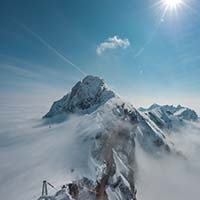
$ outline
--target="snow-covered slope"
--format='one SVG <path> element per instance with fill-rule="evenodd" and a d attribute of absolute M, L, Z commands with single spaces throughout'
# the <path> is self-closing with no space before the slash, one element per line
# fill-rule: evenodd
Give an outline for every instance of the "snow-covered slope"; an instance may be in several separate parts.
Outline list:
<path fill-rule="evenodd" d="M 120 98 L 115 96 L 106 102 L 88 115 L 76 116 L 75 118 L 71 115 L 70 120 L 79 118 L 78 129 L 75 134 L 75 143 L 80 144 L 80 149 L 76 149 L 80 154 L 84 154 L 84 163 L 80 160 L 76 160 L 76 162 L 71 162 L 72 166 L 71 167 L 76 175 L 72 183 L 77 185 L 79 189 L 78 196 L 75 198 L 82 200 L 87 199 L 91 200 L 100 198 L 101 199 L 108 199 L 110 200 L 115 199 L 119 200 L 126 199 L 136 199 L 136 192 L 134 179 L 135 167 L 135 134 L 137 126 L 137 111 L 130 105 L 124 103 Z M 84 172 L 85 167 L 88 171 Z M 70 161 L 71 158 L 67 160 Z"/>

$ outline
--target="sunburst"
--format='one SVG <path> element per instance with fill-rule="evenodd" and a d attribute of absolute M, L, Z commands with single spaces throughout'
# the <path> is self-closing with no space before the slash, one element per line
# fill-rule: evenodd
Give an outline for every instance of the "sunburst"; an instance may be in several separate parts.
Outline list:
<path fill-rule="evenodd" d="M 177 10 L 177 8 L 181 7 L 184 3 L 184 1 L 182 0 L 162 0 L 161 2 L 164 7 L 168 10 L 174 11 L 172 10 Z"/>

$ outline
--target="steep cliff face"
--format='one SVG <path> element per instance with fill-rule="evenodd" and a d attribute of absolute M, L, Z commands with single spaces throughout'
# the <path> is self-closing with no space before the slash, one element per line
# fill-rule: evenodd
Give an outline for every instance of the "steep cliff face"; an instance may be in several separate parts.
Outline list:
<path fill-rule="evenodd" d="M 92 150 L 92 155 L 93 159 L 97 162 L 101 162 L 102 167 L 98 176 L 97 181 L 96 188 L 97 196 L 102 197 L 102 196 L 106 199 L 136 199 L 135 179 L 134 174 L 136 169 L 135 156 L 135 133 L 137 125 L 137 117 L 135 112 L 130 113 L 124 116 L 124 111 L 121 107 L 123 113 L 114 113 L 114 107 L 112 117 L 111 116 L 112 121 L 107 120 L 105 124 L 105 131 L 98 134 Z M 122 116 L 118 114 L 123 114 Z M 113 118 L 115 120 L 113 123 Z"/>
<path fill-rule="evenodd" d="M 84 200 L 86 195 L 88 199 L 93 199 L 110 200 L 114 199 L 121 200 L 136 200 L 136 195 L 135 178 L 134 176 L 136 168 L 135 157 L 135 146 L 134 137 L 132 132 L 129 128 L 125 127 L 123 129 L 111 130 L 106 130 L 110 133 L 104 133 L 100 134 L 96 137 L 96 141 L 92 148 L 91 153 L 91 157 L 96 164 L 97 174 L 96 180 L 90 180 L 85 177 L 83 179 L 73 182 L 80 188 L 77 195 L 77 199 Z"/>

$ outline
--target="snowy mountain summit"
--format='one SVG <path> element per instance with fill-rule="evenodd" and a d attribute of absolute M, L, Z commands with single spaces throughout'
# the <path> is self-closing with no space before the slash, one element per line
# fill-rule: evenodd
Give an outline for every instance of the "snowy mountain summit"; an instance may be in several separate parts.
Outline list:
<path fill-rule="evenodd" d="M 51 117 L 59 114 L 66 113 L 90 113 L 96 109 L 101 105 L 103 104 L 111 98 L 115 96 L 114 92 L 108 89 L 104 81 L 101 79 L 97 77 L 93 76 L 86 76 L 83 80 L 78 82 L 72 89 L 71 92 L 66 95 L 61 99 L 55 102 L 52 106 L 50 110 L 44 117 Z"/>
<path fill-rule="evenodd" d="M 170 105 L 162 105 L 154 104 L 147 108 L 139 108 L 140 111 L 145 112 L 160 112 L 164 113 L 168 115 L 172 115 L 184 120 L 191 121 L 196 121 L 198 120 L 198 116 L 196 112 L 193 110 L 189 108 L 184 107 L 180 105 L 176 106 Z"/>
<path fill-rule="evenodd" d="M 176 106 L 170 105 L 162 105 L 154 104 L 147 108 L 139 108 L 139 110 L 150 118 L 156 125 L 162 129 L 166 129 L 170 130 L 178 128 L 188 122 L 195 122 L 198 120 L 198 116 L 196 112 L 193 110 L 189 108 L 184 107 L 180 105 Z"/>
<path fill-rule="evenodd" d="M 46 119 L 52 119 L 56 116 L 62 115 L 79 114 L 75 120 L 72 118 L 71 124 L 76 124 L 77 131 L 73 135 L 74 139 L 72 148 L 77 147 L 73 156 L 72 166 L 73 170 L 77 175 L 73 182 L 71 183 L 74 188 L 70 193 L 72 198 L 79 200 L 94 200 L 98 199 L 105 200 L 136 200 L 136 195 L 135 174 L 137 167 L 135 156 L 135 147 L 136 143 L 148 153 L 158 156 L 165 154 L 173 154 L 179 156 L 179 152 L 170 139 L 169 130 L 187 121 L 196 121 L 198 117 L 194 110 L 180 106 L 162 106 L 155 104 L 147 109 L 142 108 L 138 110 L 133 107 L 130 103 L 124 101 L 106 86 L 105 82 L 101 78 L 94 76 L 86 76 L 83 80 L 78 82 L 67 95 L 52 104 L 49 112 L 43 117 Z M 85 157 L 79 164 L 80 156 Z M 59 199 L 55 194 L 55 200 Z M 72 160 L 69 156 L 68 161 Z"/>
<path fill-rule="evenodd" d="M 176 116 L 177 116 L 182 119 L 190 121 L 196 121 L 198 120 L 198 116 L 196 112 L 193 110 L 189 108 L 183 107 L 179 105 L 177 108 L 175 113 L 173 114 Z"/>

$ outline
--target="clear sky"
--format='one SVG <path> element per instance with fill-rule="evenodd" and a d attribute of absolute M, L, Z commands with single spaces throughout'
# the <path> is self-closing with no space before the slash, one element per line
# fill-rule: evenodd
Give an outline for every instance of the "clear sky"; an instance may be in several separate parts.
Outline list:
<path fill-rule="evenodd" d="M 163 104 L 181 104 L 192 107 L 200 112 L 200 15 L 200 7 L 199 0 L 186 0 L 175 8 L 170 8 L 166 10 L 166 6 L 158 0 L 36 0 L 21 0 L 17 1 L 9 0 L 0 0 L 0 91 L 1 99 L 5 102 L 10 100 L 14 101 L 21 97 L 26 101 L 26 97 L 46 99 L 50 102 L 63 95 L 79 80 L 86 74 L 98 75 L 104 78 L 109 86 L 113 88 L 117 93 L 132 102 L 135 106 L 148 105 L 155 102 Z"/>

